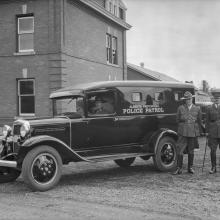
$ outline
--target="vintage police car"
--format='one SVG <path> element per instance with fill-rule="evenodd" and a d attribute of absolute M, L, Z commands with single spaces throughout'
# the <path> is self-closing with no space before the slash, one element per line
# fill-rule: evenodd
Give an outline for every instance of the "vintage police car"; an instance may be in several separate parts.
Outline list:
<path fill-rule="evenodd" d="M 91 162 L 99 162 L 113 160 L 118 165 L 122 167 L 126 167 L 132 164 L 137 156 L 145 160 L 153 157 L 154 164 L 161 171 L 168 171 L 172 169 L 176 166 L 176 155 L 177 125 L 175 120 L 176 110 L 185 91 L 189 91 L 194 94 L 194 87 L 190 84 L 171 82 L 139 81 L 109 81 L 105 82 L 94 82 L 61 89 L 52 93 L 50 97 L 53 103 L 53 112 L 54 116 L 52 118 L 32 119 L 27 120 L 21 119 L 14 122 L 12 127 L 4 125 L 4 138 L 0 147 L 0 182 L 7 182 L 15 180 L 21 173 L 25 182 L 34 190 L 43 191 L 48 190 L 58 183 L 61 176 L 61 169 L 63 164 L 82 161 Z"/>

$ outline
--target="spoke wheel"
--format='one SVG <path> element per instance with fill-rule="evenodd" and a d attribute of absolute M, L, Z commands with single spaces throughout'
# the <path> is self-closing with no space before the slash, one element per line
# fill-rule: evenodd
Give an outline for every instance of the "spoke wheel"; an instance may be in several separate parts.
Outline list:
<path fill-rule="evenodd" d="M 32 178 L 37 182 L 40 184 L 47 184 L 53 181 L 53 180 L 56 176 L 57 172 L 57 167 L 58 165 L 56 160 L 54 156 L 48 153 L 42 153 L 35 158 L 32 164 L 31 170 Z"/>
<path fill-rule="evenodd" d="M 28 153 L 25 158 L 22 165 L 22 175 L 24 179 L 25 182 L 34 190 L 41 191 L 45 191 L 50 189 L 55 186 L 58 182 L 61 176 L 61 172 L 62 162 L 61 158 L 59 154 L 54 148 L 47 146 L 40 146 L 36 148 L 35 148 Z"/>
<path fill-rule="evenodd" d="M 174 139 L 170 137 L 165 137 L 161 139 L 158 145 L 156 150 L 155 155 L 153 158 L 155 166 L 161 171 L 169 171 L 176 167 L 176 159 L 177 155 L 176 150 L 176 143 Z"/>
<path fill-rule="evenodd" d="M 127 167 L 128 167 L 134 162 L 135 158 L 136 157 L 131 157 L 133 158 L 128 158 L 115 160 L 115 162 L 118 166 L 126 168 Z"/>

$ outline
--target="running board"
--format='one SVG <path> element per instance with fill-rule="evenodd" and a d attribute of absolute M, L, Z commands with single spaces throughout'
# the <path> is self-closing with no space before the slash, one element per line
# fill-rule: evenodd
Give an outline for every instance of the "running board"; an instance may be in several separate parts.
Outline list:
<path fill-rule="evenodd" d="M 123 159 L 134 157 L 148 156 L 152 156 L 155 154 L 151 153 L 145 153 L 141 152 L 143 153 L 124 153 L 120 154 L 106 155 L 102 155 L 96 156 L 84 157 L 88 160 L 92 162 L 101 162 L 114 160 Z"/>

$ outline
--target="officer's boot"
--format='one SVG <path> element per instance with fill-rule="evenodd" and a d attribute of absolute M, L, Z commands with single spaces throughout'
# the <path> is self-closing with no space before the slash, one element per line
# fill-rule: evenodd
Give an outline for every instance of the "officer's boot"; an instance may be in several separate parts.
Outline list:
<path fill-rule="evenodd" d="M 188 154 L 188 173 L 194 174 L 195 171 L 194 171 L 192 167 L 193 167 L 194 154 Z"/>
<path fill-rule="evenodd" d="M 213 151 L 210 152 L 211 159 L 211 163 L 212 167 L 210 171 L 208 172 L 211 174 L 217 173 L 216 172 L 216 153 Z"/>
<path fill-rule="evenodd" d="M 177 175 L 182 174 L 182 170 L 183 160 L 183 155 L 178 155 L 177 158 L 177 167 L 175 171 L 174 170 L 173 175 Z"/>

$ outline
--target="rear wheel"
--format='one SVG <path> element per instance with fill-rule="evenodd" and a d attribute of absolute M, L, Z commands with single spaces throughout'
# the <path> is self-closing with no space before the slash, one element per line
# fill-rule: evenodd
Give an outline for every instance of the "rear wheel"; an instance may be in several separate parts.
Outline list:
<path fill-rule="evenodd" d="M 115 160 L 115 162 L 118 166 L 126 168 L 127 167 L 128 167 L 134 162 L 135 158 L 136 157 L 131 157 L 133 158 L 128 158 Z"/>
<path fill-rule="evenodd" d="M 40 191 L 45 191 L 50 189 L 54 187 L 59 181 L 61 176 L 62 160 L 58 152 L 53 148 L 49 146 L 39 146 L 30 151 L 26 156 L 23 162 L 22 167 L 22 175 L 24 180 L 33 190 Z"/>
<path fill-rule="evenodd" d="M 158 170 L 159 169 L 161 171 L 169 171 L 175 168 L 176 166 L 176 159 L 177 155 L 176 146 L 176 142 L 173 138 L 169 137 L 165 137 L 160 140 L 156 150 L 155 155 L 153 158 L 154 164 Z"/>

